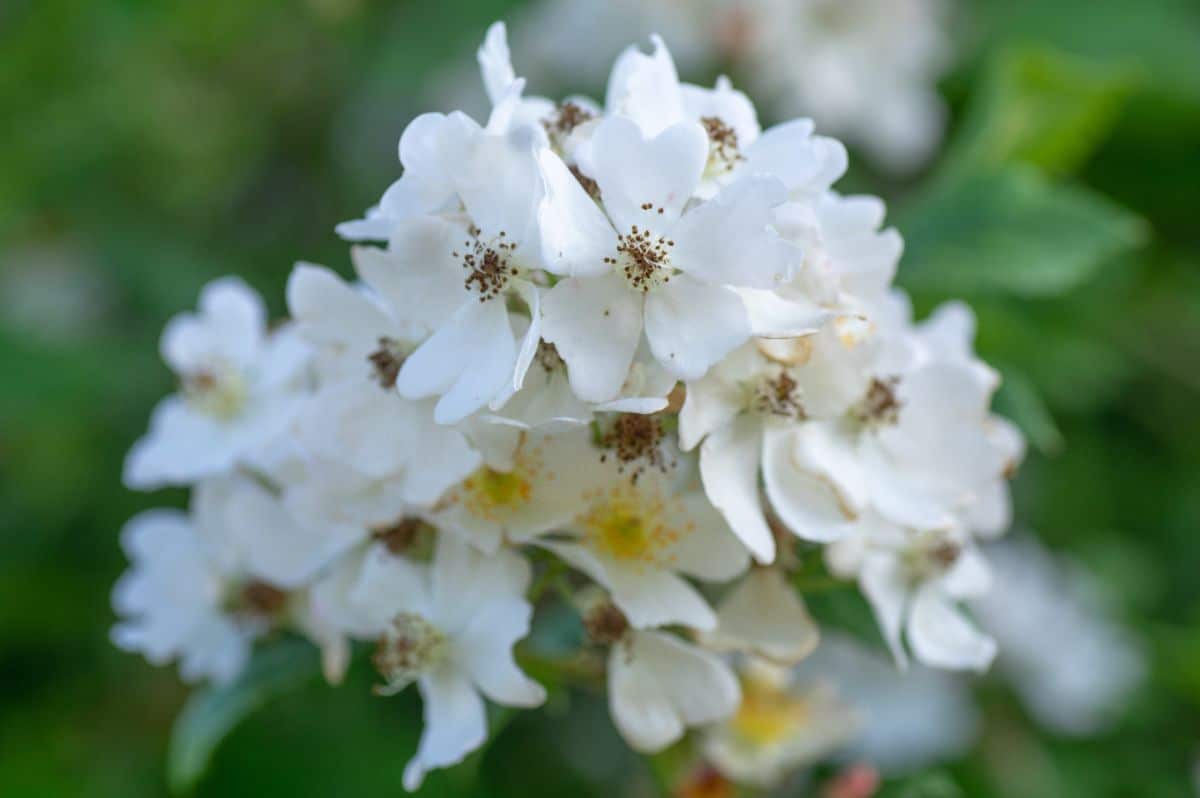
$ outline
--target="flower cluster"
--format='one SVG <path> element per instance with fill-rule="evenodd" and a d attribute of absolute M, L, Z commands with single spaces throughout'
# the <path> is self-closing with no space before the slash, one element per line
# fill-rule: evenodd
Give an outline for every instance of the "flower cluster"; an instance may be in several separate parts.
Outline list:
<path fill-rule="evenodd" d="M 761 130 L 752 103 L 722 78 L 712 89 L 680 83 L 666 46 L 625 50 L 613 67 L 604 103 L 525 96 L 498 23 L 478 53 L 493 110 L 484 125 L 461 113 L 420 115 L 399 139 L 402 175 L 364 217 L 337 228 L 351 242 L 356 281 L 311 263 L 296 265 L 286 286 L 290 320 L 270 327 L 260 297 L 235 278 L 207 286 L 197 311 L 171 320 L 161 350 L 179 381 L 126 461 L 131 487 L 193 485 L 191 512 L 155 511 L 133 519 L 122 537 L 133 566 L 115 587 L 116 643 L 159 663 L 178 658 L 184 678 L 225 682 L 238 677 L 257 639 L 286 628 L 318 644 L 329 680 L 341 679 L 357 641 L 373 644 L 382 695 L 416 684 L 424 701 L 425 731 L 403 780 L 413 790 L 428 770 L 455 764 L 486 739 L 485 702 L 532 708 L 547 695 L 520 665 L 536 607 L 560 595 L 579 611 L 586 655 L 604 669 L 613 724 L 635 750 L 656 752 L 703 726 L 708 759 L 731 779 L 765 782 L 840 742 L 853 720 L 828 689 L 797 680 L 790 669 L 818 646 L 818 631 L 795 585 L 816 568 L 859 583 L 897 662 L 984 670 L 996 648 L 960 608 L 987 588 L 988 572 L 976 544 L 1008 525 L 1007 479 L 1022 454 L 1019 435 L 988 410 L 998 375 L 972 355 L 972 315 L 954 303 L 916 324 L 904 297 L 890 287 L 903 246 L 878 199 L 833 191 L 846 166 L 845 149 L 803 119 Z"/>

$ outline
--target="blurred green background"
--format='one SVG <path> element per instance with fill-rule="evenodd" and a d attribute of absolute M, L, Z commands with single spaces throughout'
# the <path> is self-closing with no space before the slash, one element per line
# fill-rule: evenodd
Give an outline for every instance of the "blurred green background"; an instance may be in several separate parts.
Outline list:
<path fill-rule="evenodd" d="M 422 85 L 453 63 L 470 67 L 485 26 L 522 4 L 503 0 L 208 0 L 5 0 L 0 6 L 0 584 L 0 796 L 156 796 L 166 794 L 166 738 L 187 693 L 171 668 L 156 669 L 108 644 L 110 587 L 125 564 L 116 542 L 121 524 L 141 508 L 185 502 L 184 491 L 132 494 L 120 484 L 122 458 L 171 382 L 157 355 L 157 336 L 168 316 L 193 305 L 201 284 L 218 275 L 239 274 L 261 289 L 277 314 L 289 265 L 298 258 L 346 268 L 348 254 L 332 228 L 373 202 L 396 174 L 395 143 L 405 122 L 431 102 Z M 948 295 L 969 299 L 980 315 L 980 351 L 1007 376 L 998 406 L 1026 429 L 1032 450 L 1016 484 L 1018 523 L 1090 566 L 1149 657 L 1148 679 L 1114 728 L 1092 739 L 1068 740 L 1039 730 L 998 682 L 981 686 L 986 722 L 974 753 L 935 772 L 888 782 L 884 796 L 1188 796 L 1200 741 L 1200 5 L 1193 0 L 978 0 L 958 7 L 959 64 L 941 85 L 953 111 L 947 150 L 925 173 L 900 182 L 856 164 L 842 187 L 885 195 L 909 245 L 900 276 L 923 312 Z M 418 703 L 413 695 L 381 702 L 365 688 L 371 676 L 361 669 L 339 690 L 312 684 L 279 698 L 238 728 L 217 752 L 199 796 L 306 796 L 400 794 L 400 772 L 415 743 Z M 612 795 L 652 789 L 651 770 L 616 741 L 601 703 L 585 697 L 516 718 L 468 767 L 429 779 L 426 795 Z M 601 86 L 533 86 L 549 94 Z"/>

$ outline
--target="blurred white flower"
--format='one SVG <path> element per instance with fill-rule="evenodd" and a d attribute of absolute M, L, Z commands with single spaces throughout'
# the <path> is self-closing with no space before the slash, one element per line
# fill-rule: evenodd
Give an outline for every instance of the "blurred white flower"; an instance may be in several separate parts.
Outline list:
<path fill-rule="evenodd" d="M 288 327 L 267 332 L 265 309 L 259 296 L 237 278 L 223 278 L 207 285 L 200 296 L 199 314 L 185 313 L 173 318 L 162 335 L 161 355 L 179 379 L 179 392 L 164 399 L 154 410 L 149 433 L 134 446 L 125 463 L 125 481 L 131 488 L 148 489 L 170 484 L 185 484 L 224 472 L 239 464 L 250 462 L 289 427 L 307 391 L 309 351 Z"/>
<path fill-rule="evenodd" d="M 1146 674 L 1145 656 L 1131 635 L 1111 616 L 1100 596 L 1093 577 L 1077 565 L 1054 556 L 1030 536 L 989 545 L 985 550 L 992 567 L 996 590 L 969 603 L 981 626 L 999 642 L 998 672 L 1010 681 L 1028 709 L 1039 722 L 1060 734 L 1091 735 L 1109 727 Z"/>

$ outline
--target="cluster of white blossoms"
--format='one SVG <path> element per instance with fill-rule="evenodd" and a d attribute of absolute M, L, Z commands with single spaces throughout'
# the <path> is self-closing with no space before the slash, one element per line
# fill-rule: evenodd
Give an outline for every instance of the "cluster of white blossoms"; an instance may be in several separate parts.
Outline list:
<path fill-rule="evenodd" d="M 509 707 L 537 707 L 547 694 L 520 666 L 536 607 L 559 597 L 577 607 L 587 639 L 583 655 L 605 664 L 612 722 L 633 749 L 658 752 L 700 727 L 710 761 L 730 778 L 763 783 L 828 750 L 854 721 L 833 695 L 790 671 L 818 647 L 818 631 L 795 584 L 825 556 L 830 573 L 860 585 L 898 664 L 984 670 L 996 649 L 961 607 L 987 590 L 988 571 L 976 544 L 1009 525 L 1007 481 L 1023 449 L 1014 427 L 988 412 L 998 375 L 972 355 L 972 318 L 965 306 L 947 305 L 919 324 L 891 283 L 903 248 L 878 199 L 833 191 L 846 166 L 846 150 L 802 119 L 761 130 L 751 101 L 722 79 L 713 89 L 681 83 L 663 42 L 619 55 L 603 102 L 530 98 L 511 67 L 503 25 L 496 24 L 477 55 L 494 108 L 483 126 L 460 112 L 413 119 L 398 144 L 403 173 L 365 217 L 337 228 L 351 242 L 356 281 L 314 264 L 297 264 L 286 286 L 290 320 L 270 327 L 261 298 L 235 278 L 205 287 L 197 311 L 171 320 L 161 346 L 180 388 L 160 404 L 126 464 L 132 487 L 193 486 L 191 511 L 153 511 L 133 519 L 122 536 L 132 567 L 115 587 L 116 643 L 159 663 L 177 658 L 185 678 L 227 682 L 239 676 L 257 639 L 289 629 L 317 643 L 330 681 L 341 679 L 357 641 L 374 645 L 382 695 L 416 684 L 424 702 L 424 733 L 403 780 L 413 790 L 428 770 L 456 764 L 486 739 L 485 700 Z"/>

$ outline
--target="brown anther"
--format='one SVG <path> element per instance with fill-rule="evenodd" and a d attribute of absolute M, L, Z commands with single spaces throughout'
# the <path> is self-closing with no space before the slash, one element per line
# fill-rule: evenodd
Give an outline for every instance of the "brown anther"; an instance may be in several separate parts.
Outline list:
<path fill-rule="evenodd" d="M 568 170 L 576 179 L 588 195 L 594 200 L 599 202 L 601 198 L 601 194 L 599 186 L 597 182 L 583 173 L 577 165 L 571 165 Z"/>
<path fill-rule="evenodd" d="M 246 583 L 242 588 L 238 597 L 238 606 L 244 613 L 262 617 L 273 617 L 279 614 L 286 606 L 288 599 L 288 593 L 266 582 L 258 580 L 253 580 Z"/>
<path fill-rule="evenodd" d="M 790 418 L 796 420 L 803 420 L 808 417 L 799 396 L 798 384 L 788 371 L 783 370 L 773 379 L 764 381 L 759 387 L 756 398 L 757 407 L 760 412 Z"/>
<path fill-rule="evenodd" d="M 542 339 L 539 343 L 535 355 L 535 359 L 544 370 L 548 372 L 552 372 L 557 370 L 564 366 L 564 362 L 555 345 Z"/>
<path fill-rule="evenodd" d="M 569 135 L 578 126 L 595 118 L 594 114 L 576 103 L 566 102 L 558 107 L 556 113 L 542 123 L 550 135 L 564 136 Z"/>
<path fill-rule="evenodd" d="M 708 116 L 700 119 L 708 135 L 710 146 L 709 160 L 725 171 L 730 171 L 738 161 L 745 159 L 740 154 L 737 132 L 718 117 Z"/>
<path fill-rule="evenodd" d="M 962 546 L 953 541 L 947 540 L 943 540 L 935 545 L 929 552 L 929 556 L 934 563 L 942 569 L 948 569 L 955 564 L 961 555 L 962 551 Z"/>
<path fill-rule="evenodd" d="M 372 530 L 372 537 L 383 544 L 391 554 L 398 556 L 404 555 L 420 542 L 421 535 L 431 528 L 419 518 L 405 517 L 390 526 L 379 527 Z"/>
<path fill-rule="evenodd" d="M 606 257 L 604 261 L 615 268 L 619 269 L 631 287 L 646 292 L 667 282 L 673 274 L 670 264 L 670 249 L 674 246 L 674 242 L 662 236 L 656 236 L 652 232 L 633 225 L 628 234 L 618 234 L 617 257 Z M 642 208 L 653 207 L 647 203 Z"/>
<path fill-rule="evenodd" d="M 898 420 L 902 403 L 896 395 L 895 390 L 900 378 L 894 377 L 883 379 L 873 378 L 863 399 L 854 411 L 854 415 L 862 422 L 884 425 L 889 424 L 895 424 Z"/>
<path fill-rule="evenodd" d="M 612 645 L 621 641 L 627 633 L 630 627 L 627 618 L 616 606 L 609 602 L 603 602 L 591 608 L 584 614 L 582 621 L 585 632 L 589 640 L 596 645 Z"/>
<path fill-rule="evenodd" d="M 374 366 L 373 378 L 379 383 L 381 387 L 389 389 L 394 387 L 405 358 L 397 340 L 387 337 L 380 337 L 378 340 L 379 348 L 367 356 L 368 361 Z"/>
<path fill-rule="evenodd" d="M 632 469 L 632 480 L 635 484 L 647 468 L 656 468 L 665 474 L 675 463 L 667 462 L 661 445 L 664 435 L 661 419 L 655 415 L 627 413 L 619 415 L 610 428 L 600 439 L 600 445 L 607 450 L 601 457 L 601 462 L 607 462 L 610 453 L 616 457 L 620 474 L 628 468 Z"/>
<path fill-rule="evenodd" d="M 465 253 L 452 252 L 453 257 L 460 258 L 468 274 L 464 282 L 464 287 L 477 293 L 481 302 L 497 297 L 504 292 L 511 278 L 517 276 L 518 270 L 510 260 L 517 244 L 507 241 L 506 232 L 500 232 L 494 242 L 487 244 L 476 238 L 464 242 Z"/>

